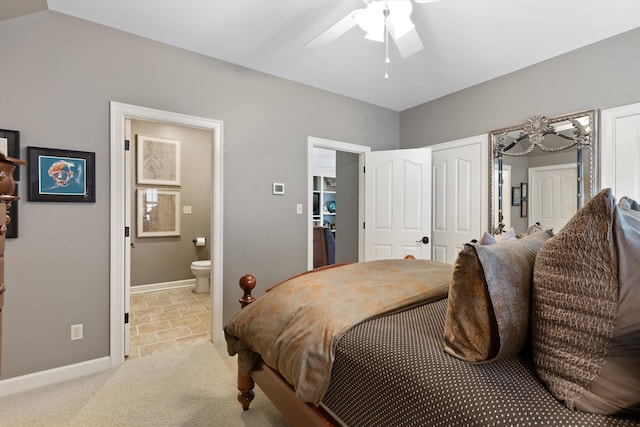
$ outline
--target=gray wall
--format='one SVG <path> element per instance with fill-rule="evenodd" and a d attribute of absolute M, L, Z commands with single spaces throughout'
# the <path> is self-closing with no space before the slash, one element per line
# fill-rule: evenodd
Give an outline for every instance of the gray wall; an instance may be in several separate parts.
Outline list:
<path fill-rule="evenodd" d="M 132 134 L 132 213 L 131 224 L 132 228 L 131 239 L 133 246 L 131 250 L 131 286 L 159 283 L 190 279 L 194 277 L 190 270 L 191 261 L 210 259 L 211 230 L 212 168 L 211 162 L 212 132 L 204 130 L 146 121 L 132 120 L 131 130 Z M 181 235 L 166 237 L 137 237 L 137 198 L 136 189 L 141 188 L 150 188 L 171 189 L 176 187 L 142 185 L 136 184 L 137 144 L 137 135 L 143 135 L 176 140 L 180 141 L 181 155 L 181 174 L 180 197 L 182 206 L 191 206 L 191 214 L 181 214 Z M 207 237 L 206 247 L 196 247 L 192 241 L 197 237 Z"/>
<path fill-rule="evenodd" d="M 27 145 L 94 151 L 96 155 L 96 204 L 26 202 L 26 169 L 20 187 L 20 237 L 6 243 L 6 290 L 3 317 L 2 379 L 102 357 L 109 355 L 109 228 L 110 224 L 109 183 L 109 100 L 224 121 L 224 320 L 238 310 L 238 277 L 247 272 L 257 276 L 259 289 L 307 269 L 307 215 L 296 215 L 295 205 L 307 201 L 306 175 L 307 137 L 312 136 L 370 146 L 375 150 L 399 147 L 399 113 L 223 62 L 50 11 L 45 11 L 0 23 L 0 128 L 21 130 L 22 156 Z M 84 323 L 84 340 L 70 342 L 70 324 Z M 286 183 L 286 195 L 278 197 L 271 195 L 271 182 Z"/>
<path fill-rule="evenodd" d="M 412 148 L 444 142 L 486 133 L 490 131 L 522 123 L 532 115 L 545 115 L 549 117 L 594 108 L 605 109 L 640 101 L 640 85 L 637 80 L 640 73 L 640 29 L 631 31 L 490 81 L 404 111 L 400 113 L 400 148 Z"/>

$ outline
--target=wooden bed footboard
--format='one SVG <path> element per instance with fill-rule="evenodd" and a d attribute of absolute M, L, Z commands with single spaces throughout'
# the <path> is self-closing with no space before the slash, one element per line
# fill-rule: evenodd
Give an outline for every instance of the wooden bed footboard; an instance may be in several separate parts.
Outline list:
<path fill-rule="evenodd" d="M 281 375 L 265 364 L 259 359 L 250 375 L 243 375 L 238 368 L 238 399 L 244 411 L 248 410 L 254 397 L 254 387 L 256 383 L 291 426 L 318 426 L 327 427 L 341 425 L 329 413 L 322 408 L 298 399 L 293 388 Z M 256 285 L 256 278 L 250 274 L 246 274 L 241 277 L 239 284 L 244 293 L 239 301 L 242 308 L 255 301 L 252 292 Z M 332 265 L 328 268 L 336 267 Z"/>

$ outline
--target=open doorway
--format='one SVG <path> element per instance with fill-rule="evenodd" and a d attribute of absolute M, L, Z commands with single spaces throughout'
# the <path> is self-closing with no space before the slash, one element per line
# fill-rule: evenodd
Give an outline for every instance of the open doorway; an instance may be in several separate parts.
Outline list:
<path fill-rule="evenodd" d="M 314 257 L 313 238 L 314 226 L 326 226 L 326 232 L 335 238 L 335 263 L 344 262 L 361 261 L 364 253 L 362 249 L 363 239 L 361 225 L 364 217 L 364 199 L 363 154 L 370 151 L 370 147 L 312 137 L 308 137 L 308 160 L 307 164 L 308 178 L 308 263 L 308 270 L 314 269 Z M 315 165 L 317 161 L 315 155 L 319 153 L 326 158 L 321 163 L 323 169 L 319 170 Z"/>
<path fill-rule="evenodd" d="M 129 298 L 129 292 L 130 232 L 128 221 L 131 215 L 127 215 L 126 190 L 129 186 L 130 172 L 127 166 L 130 142 L 126 137 L 126 120 L 152 121 L 211 131 L 211 163 L 212 167 L 211 180 L 212 195 L 211 202 L 211 299 L 211 334 L 214 344 L 223 342 L 222 327 L 223 323 L 222 310 L 222 276 L 222 256 L 223 240 L 222 229 L 223 173 L 222 169 L 223 123 L 220 121 L 114 102 L 111 102 L 110 135 L 110 197 L 111 215 L 110 246 L 110 366 L 115 367 L 124 364 L 125 342 L 125 324 L 129 320 L 125 305 Z"/>
<path fill-rule="evenodd" d="M 127 126 L 131 160 L 127 166 L 131 173 L 128 202 L 131 207 L 129 215 L 130 239 L 130 299 L 128 332 L 125 324 L 125 354 L 131 359 L 211 340 L 210 282 L 209 278 L 210 266 L 211 229 L 212 135 L 210 130 L 176 125 L 162 122 L 127 119 Z"/>

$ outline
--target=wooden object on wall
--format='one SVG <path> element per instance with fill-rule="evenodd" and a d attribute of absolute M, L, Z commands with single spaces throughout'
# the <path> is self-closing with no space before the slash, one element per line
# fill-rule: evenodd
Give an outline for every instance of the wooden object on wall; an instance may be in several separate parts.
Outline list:
<path fill-rule="evenodd" d="M 5 290 L 4 277 L 4 255 L 7 226 L 11 219 L 7 214 L 8 208 L 20 198 L 14 195 L 15 185 L 13 177 L 13 173 L 17 164 L 27 164 L 19 159 L 7 158 L 4 154 L 0 153 L 0 371 L 1 369 L 2 339 L 2 313 L 4 302 L 4 294 Z"/>

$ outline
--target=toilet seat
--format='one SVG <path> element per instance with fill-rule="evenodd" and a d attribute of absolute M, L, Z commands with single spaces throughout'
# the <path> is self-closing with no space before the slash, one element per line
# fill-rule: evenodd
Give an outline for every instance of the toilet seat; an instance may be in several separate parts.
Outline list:
<path fill-rule="evenodd" d="M 199 268 L 210 268 L 211 266 L 211 260 L 203 260 L 199 261 L 193 261 L 191 265 L 194 267 Z"/>

